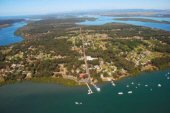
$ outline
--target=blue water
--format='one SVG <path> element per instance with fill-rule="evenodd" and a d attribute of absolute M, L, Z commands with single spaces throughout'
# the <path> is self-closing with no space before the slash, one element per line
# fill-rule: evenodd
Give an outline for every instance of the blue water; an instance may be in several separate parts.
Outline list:
<path fill-rule="evenodd" d="M 143 26 L 147 27 L 160 29 L 168 31 L 170 31 L 170 24 L 157 23 L 149 22 L 132 21 L 125 21 L 115 20 L 113 19 L 119 18 L 121 17 L 116 17 L 100 16 L 90 16 L 88 17 L 93 17 L 98 18 L 94 21 L 88 21 L 88 20 L 77 24 L 86 25 L 102 25 L 113 22 L 120 23 L 133 24 L 131 25 Z M 24 22 L 18 22 L 20 23 L 16 23 L 9 27 L 3 28 L 0 29 L 0 46 L 4 46 L 19 42 L 23 41 L 23 38 L 20 36 L 16 36 L 15 34 L 16 30 L 22 27 L 27 24 Z M 170 21 L 170 18 L 147 17 L 134 17 L 137 18 L 144 18 L 156 20 L 163 21 Z M 30 19 L 33 21 L 37 21 L 42 19 Z M 25 19 L 29 19 L 31 18 L 26 18 L 25 16 Z M 5 18 L 7 18 L 6 16 Z M 9 16 L 8 18 L 10 18 Z"/>
<path fill-rule="evenodd" d="M 18 22 L 20 23 L 16 23 L 9 27 L 1 28 L 0 31 L 0 46 L 4 46 L 19 42 L 23 41 L 24 39 L 20 36 L 16 36 L 15 34 L 16 30 L 24 26 L 25 25 L 27 24 L 24 22 Z"/>
<path fill-rule="evenodd" d="M 147 27 L 159 29 L 167 31 L 170 31 L 170 24 L 159 23 L 149 22 L 132 21 L 127 21 L 117 20 L 114 19 L 118 18 L 122 18 L 120 17 L 116 17 L 100 16 L 90 16 L 88 17 L 93 17 L 98 18 L 94 21 L 91 21 L 87 20 L 83 22 L 78 23 L 78 24 L 83 25 L 103 25 L 105 24 L 114 22 L 119 23 L 131 24 L 134 25 Z M 170 23 L 170 18 L 150 17 L 134 17 L 137 18 L 143 18 L 156 20 L 163 21 L 169 21 Z"/>
<path fill-rule="evenodd" d="M 170 74 L 165 76 L 170 70 L 160 71 L 149 73 L 144 73 L 135 77 L 130 77 L 116 82 L 116 87 L 114 87 L 109 83 L 104 84 L 100 84 L 101 92 L 95 92 L 94 94 L 90 95 L 87 94 L 87 87 L 65 87 L 61 85 L 54 84 L 36 83 L 26 82 L 9 85 L 7 85 L 0 87 L 0 112 L 3 113 L 170 113 L 170 82 L 167 78 Z M 76 105 L 75 102 L 82 102 L 82 105 Z M 133 94 L 128 94 L 127 91 L 133 91 Z M 118 92 L 123 92 L 123 95 L 118 95 Z M 158 87 L 158 83 L 162 85 L 162 87 Z M 125 87 L 129 84 L 129 88 Z M 149 87 L 145 87 L 146 84 Z M 132 85 L 131 83 L 135 83 Z"/>
<path fill-rule="evenodd" d="M 135 77 L 130 77 L 116 82 L 116 87 L 114 87 L 109 83 L 104 84 L 100 84 L 101 92 L 96 92 L 91 95 L 87 95 L 87 87 L 65 87 L 60 85 L 54 84 L 44 84 L 28 82 L 18 83 L 4 86 L 0 87 L 0 113 L 170 113 L 170 80 L 167 79 L 170 75 L 165 76 L 170 70 L 160 71 L 149 73 L 144 73 Z M 20 42 L 24 39 L 19 36 L 15 36 L 14 34 L 17 29 L 27 24 L 22 22 L 20 23 L 16 23 L 12 26 L 6 28 L 0 29 L 0 46 L 4 45 L 8 45 L 13 43 Z M 143 26 L 152 27 L 161 29 L 169 31 L 169 25 L 160 24 L 147 22 L 129 21 L 125 21 L 121 23 L 125 23 L 137 25 L 139 24 Z M 95 21 L 87 21 L 80 23 L 87 25 L 102 25 L 107 23 L 114 22 L 113 17 L 100 17 Z M 82 105 L 75 105 L 76 100 L 78 102 L 82 102 Z M 128 94 L 127 91 L 133 91 L 133 94 Z M 123 95 L 118 95 L 118 92 L 123 92 Z M 162 87 L 158 87 L 158 83 L 162 85 Z M 128 88 L 125 86 L 127 85 L 131 86 Z M 142 84 L 139 87 L 138 84 Z M 145 87 L 146 84 L 149 87 Z M 134 84 L 132 85 L 132 81 Z"/>

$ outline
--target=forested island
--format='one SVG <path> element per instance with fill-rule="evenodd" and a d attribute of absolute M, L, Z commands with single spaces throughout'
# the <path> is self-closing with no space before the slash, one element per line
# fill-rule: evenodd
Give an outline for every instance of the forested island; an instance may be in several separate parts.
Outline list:
<path fill-rule="evenodd" d="M 77 24 L 78 23 L 92 18 L 67 18 L 65 19 L 48 19 L 34 22 L 30 22 L 27 26 L 25 26 L 17 31 L 15 35 L 20 35 L 26 38 L 24 42 L 4 47 L 0 47 L 0 83 L 2 84 L 7 83 L 11 81 L 19 81 L 28 80 L 39 81 L 54 82 L 63 83 L 68 85 L 72 85 L 81 84 L 81 79 L 80 75 L 85 72 L 85 66 L 83 58 L 82 41 L 82 36 L 84 37 L 84 41 L 88 63 L 89 69 L 94 82 L 99 82 L 112 80 L 116 80 L 126 76 L 135 75 L 142 72 L 164 69 L 170 67 L 170 32 L 138 26 L 128 25 L 126 24 L 112 23 L 99 26 L 85 26 Z M 82 31 L 80 35 L 80 27 Z"/>

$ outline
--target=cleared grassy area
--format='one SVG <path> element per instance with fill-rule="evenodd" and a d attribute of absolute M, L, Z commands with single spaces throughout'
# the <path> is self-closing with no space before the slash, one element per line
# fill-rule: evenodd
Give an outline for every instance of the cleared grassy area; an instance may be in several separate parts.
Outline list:
<path fill-rule="evenodd" d="M 39 78 L 33 78 L 29 80 L 29 81 L 41 83 L 54 83 L 61 84 L 65 86 L 78 86 L 78 83 L 72 80 L 61 78 L 62 77 L 58 78 L 46 77 L 41 77 Z"/>
<path fill-rule="evenodd" d="M 21 82 L 28 81 L 38 83 L 48 83 L 61 84 L 62 85 L 71 87 L 76 86 L 80 86 L 78 83 L 72 80 L 60 78 L 56 78 L 46 77 L 40 77 L 38 78 L 33 78 L 29 80 L 23 80 L 19 81 L 15 80 L 10 80 L 2 82 L 0 82 L 0 86 L 6 85 L 9 84 L 13 84 Z"/>

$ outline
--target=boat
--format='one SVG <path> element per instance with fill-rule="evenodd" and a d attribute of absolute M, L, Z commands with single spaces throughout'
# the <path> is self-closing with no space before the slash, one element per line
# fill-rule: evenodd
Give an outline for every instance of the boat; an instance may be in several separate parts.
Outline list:
<path fill-rule="evenodd" d="M 158 83 L 158 87 L 161 87 L 163 85 L 159 84 Z"/>
<path fill-rule="evenodd" d="M 76 102 L 74 103 L 77 105 L 80 103 Z"/>
<path fill-rule="evenodd" d="M 98 92 L 99 92 L 102 90 L 98 87 L 96 87 L 98 86 L 93 83 L 91 83 Z"/>
<path fill-rule="evenodd" d="M 148 87 L 148 85 L 145 85 L 145 87 Z"/>
<path fill-rule="evenodd" d="M 168 81 L 170 78 L 170 77 L 167 77 Z"/>
<path fill-rule="evenodd" d="M 96 88 L 99 93 L 101 90 L 100 88 Z"/>
<path fill-rule="evenodd" d="M 134 85 L 134 82 L 130 83 L 133 85 Z"/>
<path fill-rule="evenodd" d="M 123 95 L 123 92 L 118 92 L 119 95 Z"/>
<path fill-rule="evenodd" d="M 76 105 L 82 105 L 82 102 L 75 102 Z"/>
<path fill-rule="evenodd" d="M 132 91 L 128 91 L 128 94 L 132 94 L 133 92 Z"/>
<path fill-rule="evenodd" d="M 129 85 L 126 85 L 127 88 L 129 88 Z"/>

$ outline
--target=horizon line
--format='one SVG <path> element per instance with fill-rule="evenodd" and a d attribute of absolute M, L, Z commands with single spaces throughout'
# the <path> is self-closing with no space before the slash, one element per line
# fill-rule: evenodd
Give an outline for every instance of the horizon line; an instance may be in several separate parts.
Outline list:
<path fill-rule="evenodd" d="M 11 17 L 26 16 L 42 16 L 56 14 L 60 14 L 75 13 L 79 13 L 88 12 L 92 12 L 107 11 L 113 11 L 116 10 L 114 11 L 119 10 L 147 10 L 145 11 L 150 10 L 155 10 L 156 11 L 157 10 L 162 11 L 166 11 L 170 10 L 170 9 L 162 9 L 154 8 L 156 9 L 152 8 L 150 9 L 146 8 L 148 9 L 136 8 L 138 9 L 134 8 L 135 9 L 131 8 L 133 9 L 128 8 L 130 9 L 124 8 L 126 9 L 121 8 L 123 9 L 96 9 L 82 10 L 78 10 L 66 11 L 52 12 L 45 13 L 33 14 L 34 13 L 30 14 L 32 13 L 28 14 L 24 14 L 10 15 L 0 15 L 0 17 Z"/>

